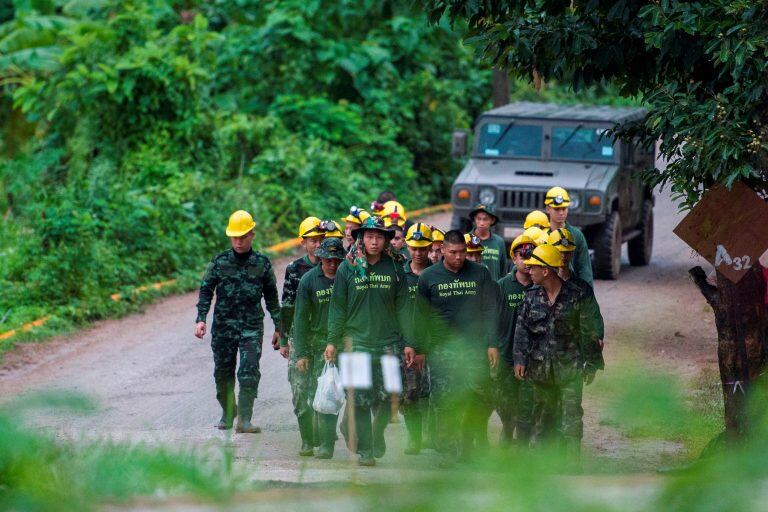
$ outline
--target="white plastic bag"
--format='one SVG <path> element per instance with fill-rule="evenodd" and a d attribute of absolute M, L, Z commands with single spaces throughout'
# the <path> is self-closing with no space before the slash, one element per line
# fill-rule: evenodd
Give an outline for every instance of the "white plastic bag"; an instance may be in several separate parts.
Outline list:
<path fill-rule="evenodd" d="M 313 402 L 313 406 L 314 410 L 322 414 L 330 414 L 335 415 L 339 413 L 344 403 L 345 394 L 341 384 L 341 378 L 337 367 L 332 363 L 326 361 L 323 371 L 318 379 L 317 388 Z"/>

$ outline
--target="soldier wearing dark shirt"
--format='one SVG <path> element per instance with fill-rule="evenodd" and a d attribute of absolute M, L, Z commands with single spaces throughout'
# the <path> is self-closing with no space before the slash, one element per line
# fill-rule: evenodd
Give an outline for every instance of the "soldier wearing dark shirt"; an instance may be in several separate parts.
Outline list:
<path fill-rule="evenodd" d="M 422 327 L 414 332 L 415 347 L 406 347 L 406 359 L 411 362 L 417 353 L 426 353 L 432 376 L 432 397 L 436 414 L 438 435 L 438 448 L 442 456 L 441 465 L 452 465 L 459 455 L 461 425 L 466 416 L 488 419 L 485 411 L 491 407 L 490 370 L 497 366 L 499 357 L 497 322 L 498 286 L 491 278 L 489 271 L 483 266 L 466 260 L 466 245 L 462 232 L 454 230 L 446 233 L 443 248 L 443 262 L 432 266 L 422 272 L 418 283 L 415 321 Z"/>

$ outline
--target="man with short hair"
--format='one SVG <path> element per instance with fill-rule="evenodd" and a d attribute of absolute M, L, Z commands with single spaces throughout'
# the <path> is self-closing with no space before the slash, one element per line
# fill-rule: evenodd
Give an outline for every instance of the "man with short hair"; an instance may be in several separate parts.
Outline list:
<path fill-rule="evenodd" d="M 575 275 L 589 284 L 593 288 L 593 275 L 590 255 L 586 240 L 581 230 L 569 223 L 567 221 L 569 211 L 570 199 L 568 192 L 562 187 L 553 187 L 546 193 L 545 200 L 546 212 L 549 218 L 550 225 L 549 230 L 551 232 L 561 228 L 567 228 L 573 236 L 577 248 L 572 260 L 570 267 Z"/>
<path fill-rule="evenodd" d="M 359 245 L 360 255 L 351 262 L 347 259 L 340 266 L 335 281 L 329 311 L 327 345 L 325 354 L 327 360 L 334 360 L 338 348 L 345 348 L 347 339 L 352 351 L 369 352 L 372 362 L 372 388 L 368 390 L 354 389 L 355 422 L 357 435 L 357 450 L 360 456 L 358 463 L 363 466 L 375 466 L 375 457 L 382 457 L 386 449 L 384 431 L 390 419 L 390 398 L 384 389 L 382 370 L 379 361 L 382 355 L 397 353 L 408 315 L 407 284 L 402 266 L 395 263 L 385 252 L 393 233 L 385 228 L 379 217 L 369 217 L 353 234 Z"/>
<path fill-rule="evenodd" d="M 295 356 L 297 372 L 304 376 L 307 384 L 307 393 L 301 397 L 306 402 L 302 404 L 317 418 L 317 431 L 320 449 L 315 457 L 322 459 L 329 459 L 333 456 L 338 415 L 315 413 L 311 407 L 317 387 L 317 380 L 324 368 L 326 361 L 324 356 L 328 328 L 328 313 L 333 286 L 339 265 L 345 259 L 345 252 L 340 238 L 330 237 L 324 239 L 313 255 L 320 260 L 320 264 L 314 267 L 301 278 L 297 292 L 294 328 L 294 337 L 291 350 Z M 302 434 L 302 451 L 299 455 L 304 455 L 304 440 Z"/>
<path fill-rule="evenodd" d="M 498 235 L 491 231 L 492 226 L 498 222 L 498 218 L 495 213 L 491 205 L 479 204 L 468 214 L 473 223 L 474 227 L 470 234 L 476 236 L 480 241 L 484 248 L 483 255 L 483 265 L 489 269 L 492 278 L 494 282 L 499 279 L 507 273 L 507 269 L 506 246 L 504 240 Z"/>
<path fill-rule="evenodd" d="M 432 395 L 437 421 L 438 440 L 437 445 L 442 457 L 441 466 L 451 466 L 459 456 L 462 422 L 467 418 L 470 423 L 487 418 L 492 402 L 490 383 L 490 371 L 498 366 L 499 352 L 496 320 L 498 297 L 498 287 L 487 268 L 466 259 L 467 250 L 464 236 L 458 229 L 445 233 L 442 264 L 433 265 L 423 271 L 418 282 L 415 322 L 421 327 L 414 332 L 415 347 L 406 347 L 406 361 L 410 364 L 418 353 L 426 354 L 432 377 Z"/>
<path fill-rule="evenodd" d="M 207 266 L 199 290 L 195 336 L 202 339 L 206 332 L 206 320 L 214 295 L 216 299 L 213 320 L 211 345 L 214 359 L 214 376 L 217 399 L 222 409 L 221 419 L 216 426 L 220 429 L 231 429 L 236 409 L 238 419 L 236 429 L 238 433 L 259 433 L 260 428 L 251 424 L 254 401 L 256 397 L 261 374 L 259 367 L 262 345 L 264 312 L 261 306 L 262 296 L 275 326 L 272 342 L 274 347 L 280 340 L 280 307 L 275 277 L 271 262 L 268 258 L 252 249 L 255 223 L 248 212 L 239 209 L 230 216 L 226 232 L 232 247 L 216 256 Z M 238 352 L 241 358 L 236 377 L 240 386 L 237 405 L 235 401 L 235 374 Z"/>
<path fill-rule="evenodd" d="M 529 267 L 532 281 L 537 286 L 527 291 L 519 311 L 513 346 L 516 378 L 530 378 L 534 387 L 534 428 L 532 442 L 539 443 L 548 438 L 558 438 L 573 462 L 578 463 L 583 432 L 582 388 L 584 383 L 590 384 L 594 380 L 595 374 L 604 364 L 598 333 L 599 327 L 595 321 L 597 305 L 594 296 L 586 296 L 580 287 L 559 277 L 558 270 L 562 263 L 559 251 L 551 245 L 540 245 L 524 263 Z"/>

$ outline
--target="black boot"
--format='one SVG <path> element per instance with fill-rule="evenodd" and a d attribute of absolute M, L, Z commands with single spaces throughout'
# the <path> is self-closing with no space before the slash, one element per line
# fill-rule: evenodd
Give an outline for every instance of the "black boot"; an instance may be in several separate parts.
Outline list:
<path fill-rule="evenodd" d="M 236 427 L 236 432 L 241 433 L 260 433 L 261 429 L 258 427 L 251 424 L 253 405 L 256 394 L 248 391 L 244 391 L 241 389 L 239 393 L 238 402 L 238 419 Z"/>
<path fill-rule="evenodd" d="M 355 422 L 357 437 L 357 452 L 360 456 L 358 464 L 362 466 L 375 466 L 375 461 L 373 447 L 373 428 L 371 418 L 371 411 L 369 407 L 355 406 Z M 390 420 L 387 416 L 386 421 Z"/>
<path fill-rule="evenodd" d="M 314 456 L 313 447 L 313 418 L 311 413 L 306 413 L 298 417 L 299 430 L 302 442 L 301 448 L 299 452 L 300 456 Z"/>
<path fill-rule="evenodd" d="M 404 413 L 405 423 L 408 435 L 408 444 L 404 452 L 407 455 L 416 455 L 420 453 L 422 438 L 422 415 L 420 411 L 408 411 Z"/>
<path fill-rule="evenodd" d="M 373 453 L 375 458 L 382 458 L 386 452 L 386 443 L 384 434 L 385 430 L 391 419 L 391 410 L 388 403 L 380 405 L 373 417 L 373 423 L 372 427 L 373 433 Z"/>
<path fill-rule="evenodd" d="M 333 456 L 336 437 L 336 427 L 338 419 L 337 415 L 318 414 L 319 437 L 321 442 L 320 447 L 316 455 L 316 458 L 321 459 L 331 459 Z"/>
<path fill-rule="evenodd" d="M 215 427 L 222 430 L 227 430 L 232 428 L 236 412 L 236 406 L 234 388 L 234 380 L 232 381 L 222 381 L 216 382 L 216 396 L 222 410 L 221 418 Z"/>

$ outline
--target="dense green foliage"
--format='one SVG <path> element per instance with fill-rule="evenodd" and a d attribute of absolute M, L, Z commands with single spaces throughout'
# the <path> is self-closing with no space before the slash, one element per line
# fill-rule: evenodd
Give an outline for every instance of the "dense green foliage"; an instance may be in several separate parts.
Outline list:
<path fill-rule="evenodd" d="M 469 128 L 475 115 L 490 105 L 490 72 L 475 62 L 471 50 L 462 45 L 460 31 L 445 24 L 430 26 L 424 13 L 405 1 L 306 1 L 122 2 L 102 0 L 0 0 L 0 331 L 54 312 L 53 329 L 126 310 L 130 305 L 109 301 L 108 295 L 132 286 L 180 276 L 179 288 L 191 287 L 206 260 L 227 244 L 222 231 L 230 212 L 247 208 L 258 221 L 257 244 L 262 248 L 290 236 L 303 216 L 339 217 L 353 204 L 367 205 L 380 190 L 393 189 L 408 209 L 444 201 L 461 162 L 450 158 L 450 133 L 457 127 Z M 611 93 L 604 89 L 589 90 L 576 98 L 563 87 L 546 88 L 543 94 L 520 82 L 513 84 L 513 99 L 595 102 Z"/>
<path fill-rule="evenodd" d="M 665 170 L 646 174 L 651 184 L 668 183 L 679 196 L 682 206 L 689 207 L 696 203 L 703 192 L 715 183 L 730 184 L 740 179 L 754 186 L 764 184 L 768 150 L 766 95 L 768 88 L 768 8 L 765 3 L 742 0 L 718 0 L 702 2 L 686 2 L 674 0 L 575 0 L 570 3 L 554 0 L 482 2 L 467 0 L 429 0 L 424 2 L 434 21 L 444 16 L 469 25 L 470 39 L 488 59 L 508 68 L 519 76 L 530 77 L 535 73 L 545 78 L 570 77 L 575 88 L 597 83 L 612 83 L 626 94 L 641 94 L 651 113 L 642 127 L 627 127 L 619 132 L 623 136 L 639 135 L 648 144 L 662 138 L 661 152 L 673 161 Z"/>
<path fill-rule="evenodd" d="M 337 217 L 353 203 L 367 204 L 380 189 L 393 189 L 412 208 L 440 200 L 460 164 L 449 157 L 450 132 L 457 126 L 468 126 L 489 98 L 488 73 L 475 66 L 456 33 L 446 26 L 429 27 L 424 16 L 404 2 L 249 1 L 233 2 L 27 2 L 3 3 L 6 21 L 0 28 L 0 111 L 3 115 L 0 169 L 0 211 L 5 213 L 0 232 L 0 319 L 12 310 L 4 328 L 35 317 L 53 304 L 68 316 L 100 317 L 118 307 L 103 299 L 122 288 L 195 271 L 228 241 L 222 236 L 228 214 L 239 208 L 250 210 L 258 221 L 257 245 L 263 247 L 289 236 L 300 219 L 307 214 Z"/>

